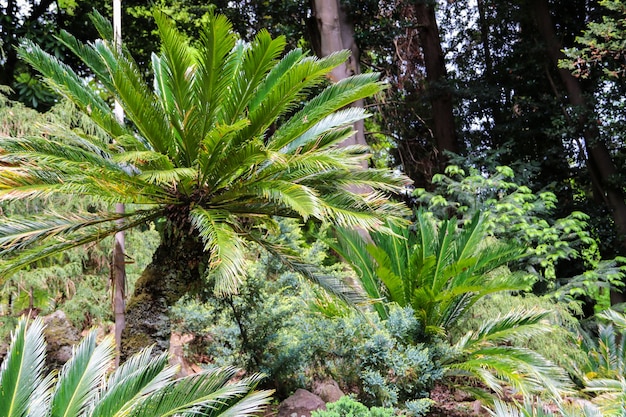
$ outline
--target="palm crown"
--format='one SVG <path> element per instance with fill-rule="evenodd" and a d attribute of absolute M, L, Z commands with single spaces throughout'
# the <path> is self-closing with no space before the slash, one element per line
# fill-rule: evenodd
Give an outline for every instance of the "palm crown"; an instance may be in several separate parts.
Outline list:
<path fill-rule="evenodd" d="M 378 228 L 384 225 L 383 218 L 405 214 L 402 205 L 389 202 L 385 193 L 400 191 L 406 180 L 387 170 L 361 169 L 368 151 L 360 146 L 342 147 L 336 146 L 353 133 L 352 123 L 367 116 L 362 108 L 345 107 L 354 101 L 374 94 L 384 88 L 375 74 L 358 75 L 328 86 L 310 101 L 303 102 L 313 87 L 323 85 L 330 70 L 348 58 L 344 51 L 321 59 L 308 56 L 298 49 L 284 54 L 285 38 L 273 39 L 263 30 L 249 44 L 238 40 L 224 16 L 212 14 L 197 43 L 191 44 L 163 13 L 154 13 L 162 43 L 161 53 L 152 55 L 153 86 L 145 82 L 142 73 L 128 52 L 114 48 L 109 23 L 97 12 L 92 18 L 103 39 L 84 45 L 68 33 L 61 33 L 60 40 L 91 69 L 101 89 L 121 103 L 129 124 L 118 123 L 108 103 L 73 70 L 34 44 L 26 41 L 20 48 L 21 56 L 44 75 L 49 84 L 90 117 L 110 138 L 103 140 L 74 131 L 53 129 L 44 137 L 0 139 L 0 201 L 30 199 L 59 194 L 95 196 L 99 200 L 132 204 L 126 214 L 110 212 L 61 214 L 56 213 L 25 219 L 0 220 L 0 255 L 5 258 L 0 274 L 5 275 L 27 264 L 70 247 L 87 243 L 156 219 L 164 219 L 167 233 L 196 235 L 209 257 L 209 266 L 216 278 L 217 291 L 232 291 L 243 263 L 242 250 L 249 239 L 263 242 L 261 231 L 272 228 L 274 215 L 329 221 L 348 227 Z"/>

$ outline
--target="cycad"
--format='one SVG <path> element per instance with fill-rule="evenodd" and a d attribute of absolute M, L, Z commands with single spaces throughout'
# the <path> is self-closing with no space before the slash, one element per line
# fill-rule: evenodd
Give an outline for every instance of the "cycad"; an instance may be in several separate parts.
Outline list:
<path fill-rule="evenodd" d="M 595 396 L 592 400 L 606 416 L 622 416 L 626 407 L 626 315 L 612 310 L 607 310 L 598 314 L 598 318 L 605 322 L 598 325 L 597 334 L 597 339 L 588 336 L 583 341 L 583 348 L 586 352 L 588 361 L 579 370 L 579 376 L 585 386 L 585 391 L 590 392 Z"/>
<path fill-rule="evenodd" d="M 409 228 L 388 224 L 393 233 L 372 233 L 374 244 L 369 243 L 356 233 L 339 227 L 337 244 L 332 247 L 351 263 L 368 295 L 379 302 L 374 305 L 381 318 L 386 318 L 385 302 L 394 302 L 402 306 L 411 306 L 429 332 L 441 333 L 450 329 L 478 299 L 494 292 L 523 289 L 527 286 L 523 277 L 500 269 L 523 254 L 522 248 L 494 240 L 490 242 L 482 218 L 479 214 L 459 228 L 454 220 L 444 221 L 439 225 L 425 212 L 417 211 L 414 228 Z"/>
<path fill-rule="evenodd" d="M 256 241 L 279 256 L 283 248 L 271 247 L 264 237 L 275 228 L 273 216 L 313 219 L 346 227 L 376 228 L 382 226 L 385 218 L 404 215 L 404 206 L 388 201 L 386 192 L 399 192 L 407 181 L 388 170 L 363 170 L 362 163 L 368 156 L 366 148 L 336 146 L 352 134 L 352 123 L 366 117 L 364 110 L 345 106 L 382 90 L 375 74 L 359 75 L 328 86 L 317 96 L 305 103 L 309 91 L 324 84 L 328 73 L 348 57 L 343 51 L 319 60 L 296 50 L 283 54 L 284 38 L 273 39 L 262 30 L 250 44 L 238 41 L 225 17 L 212 14 L 198 41 L 192 44 L 163 13 L 155 13 L 163 49 L 152 57 L 153 82 L 145 84 L 142 72 L 127 52 L 118 52 L 111 42 L 111 27 L 98 13 L 92 18 L 103 38 L 85 46 L 65 32 L 59 37 L 92 71 L 102 90 L 120 102 L 128 119 L 127 125 L 119 124 L 100 92 L 90 88 L 73 70 L 32 43 L 23 43 L 19 54 L 42 73 L 55 90 L 72 101 L 110 136 L 109 142 L 68 130 L 52 131 L 44 137 L 0 139 L 0 201 L 42 198 L 54 194 L 89 195 L 108 202 L 129 204 L 128 212 L 48 213 L 32 218 L 3 220 L 0 224 L 0 255 L 5 259 L 0 272 L 3 276 L 41 258 L 75 246 L 91 242 L 154 220 L 162 234 L 162 243 L 138 283 L 127 313 L 126 351 L 157 342 L 156 351 L 166 350 L 169 333 L 168 307 L 184 293 L 205 285 L 204 277 L 210 272 L 217 293 L 235 292 L 244 261 L 245 242 Z M 284 260 L 319 282 L 338 289 L 290 256 Z"/>
<path fill-rule="evenodd" d="M 58 375 L 51 373 L 44 377 L 45 359 L 45 345 L 42 320 L 36 319 L 28 326 L 28 319 L 22 318 L 13 336 L 11 345 L 0 370 L 0 417 L 67 416 L 104 417 L 157 416 L 255 416 L 269 401 L 270 391 L 253 391 L 260 379 L 257 375 L 231 382 L 239 370 L 233 368 L 218 368 L 185 378 L 175 380 L 176 367 L 169 366 L 167 356 L 163 354 L 153 357 L 149 348 L 132 357 L 112 373 L 108 374 L 114 355 L 114 346 L 111 338 L 105 338 L 100 344 L 96 343 L 96 331 L 91 331 L 75 349 L 72 357 Z"/>
<path fill-rule="evenodd" d="M 556 399 L 560 399 L 561 394 L 571 390 L 571 383 L 565 371 L 555 365 L 531 349 L 520 347 L 517 341 L 532 337 L 545 337 L 553 328 L 546 321 L 551 312 L 543 310 L 515 310 L 505 315 L 496 317 L 483 323 L 478 329 L 468 332 L 455 343 L 450 356 L 443 360 L 448 378 L 460 377 L 464 390 L 473 391 L 480 396 L 485 393 L 472 387 L 473 381 L 479 380 L 498 396 L 502 396 L 504 387 L 510 387 L 516 392 L 528 397 L 530 395 L 550 395 Z"/>

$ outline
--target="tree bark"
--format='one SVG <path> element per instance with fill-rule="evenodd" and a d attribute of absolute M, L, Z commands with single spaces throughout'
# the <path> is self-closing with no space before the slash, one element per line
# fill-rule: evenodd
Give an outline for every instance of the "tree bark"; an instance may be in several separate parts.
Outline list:
<path fill-rule="evenodd" d="M 416 21 L 419 27 L 419 36 L 424 58 L 426 70 L 426 80 L 428 84 L 428 93 L 432 109 L 433 131 L 438 152 L 448 151 L 458 153 L 460 149 L 456 135 L 453 108 L 452 95 L 449 88 L 445 86 L 447 74 L 443 52 L 436 18 L 434 5 L 424 0 L 415 2 Z"/>
<path fill-rule="evenodd" d="M 127 280 L 126 276 L 125 243 L 125 233 L 122 231 L 115 234 L 113 253 L 114 292 L 113 297 L 113 306 L 115 325 L 115 331 L 116 353 L 115 365 L 119 366 L 120 361 L 122 333 L 126 325 L 125 317 L 126 299 L 126 290 Z M 117 49 L 121 51 L 122 47 L 122 30 L 121 7 L 121 0 L 113 0 L 113 19 L 114 43 Z M 119 124 L 124 124 L 124 111 L 118 100 L 115 100 L 114 107 L 114 113 Z M 116 206 L 116 212 L 124 214 L 125 210 L 124 204 L 118 203 Z"/>
<path fill-rule="evenodd" d="M 359 55 L 359 50 L 356 44 L 354 34 L 354 26 L 345 9 L 338 0 L 311 0 L 311 8 L 315 22 L 312 27 L 312 45 L 317 55 L 321 57 L 327 56 L 334 52 L 345 50 L 351 50 L 351 55 L 345 64 L 337 67 L 330 73 L 331 82 L 337 82 L 350 76 L 360 74 Z M 355 125 L 356 134 L 345 140 L 341 145 L 346 146 L 355 144 L 366 145 L 363 121 L 358 121 Z M 356 107 L 364 107 L 363 99 L 352 104 Z"/>
<path fill-rule="evenodd" d="M 153 355 L 168 351 L 171 332 L 170 307 L 176 303 L 184 294 L 197 292 L 203 286 L 202 267 L 207 265 L 208 254 L 204 252 L 200 238 L 190 233 L 190 227 L 176 229 L 165 234 L 160 245 L 154 253 L 152 261 L 143 272 L 135 285 L 134 293 L 128 303 L 126 314 L 126 327 L 122 335 L 122 343 L 121 356 L 123 360 L 147 346 L 154 345 Z"/>
<path fill-rule="evenodd" d="M 587 166 L 594 188 L 602 193 L 602 198 L 610 209 L 619 236 L 621 253 L 626 255 L 626 204 L 622 190 L 614 185 L 611 180 L 617 176 L 618 172 L 611 155 L 605 143 L 600 136 L 595 120 L 590 117 L 594 110 L 586 101 L 584 92 L 579 80 L 568 70 L 559 68 L 558 73 L 567 92 L 569 103 L 579 109 L 578 126 L 584 138 L 587 155 Z M 547 0 L 534 0 L 529 4 L 534 12 L 537 29 L 546 43 L 546 51 L 553 65 L 558 68 L 558 61 L 565 57 L 562 51 L 562 46 L 556 36 Z M 611 299 L 612 303 L 624 302 L 626 299 L 623 294 L 612 292 Z"/>

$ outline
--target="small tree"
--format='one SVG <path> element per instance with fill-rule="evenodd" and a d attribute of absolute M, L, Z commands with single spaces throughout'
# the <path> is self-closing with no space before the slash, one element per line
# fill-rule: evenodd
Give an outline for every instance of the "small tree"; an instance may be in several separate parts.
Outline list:
<path fill-rule="evenodd" d="M 239 41 L 225 17 L 211 14 L 198 42 L 190 43 L 163 13 L 155 12 L 163 49 L 152 57 L 153 82 L 146 83 L 134 59 L 125 51 L 120 51 L 113 45 L 111 25 L 99 14 L 92 17 L 103 38 L 86 45 L 67 33 L 60 34 L 63 43 L 90 67 L 103 90 L 122 104 L 129 125 L 120 124 L 99 92 L 89 87 L 73 70 L 29 41 L 20 47 L 21 56 L 44 74 L 49 84 L 74 103 L 110 136 L 109 142 L 63 130 L 46 137 L 0 139 L 0 200 L 26 200 L 53 194 L 90 195 L 107 202 L 128 204 L 126 212 L 46 213 L 30 219 L 3 219 L 0 223 L 0 254 L 5 260 L 0 267 L 2 277 L 34 261 L 74 246 L 82 245 L 149 222 L 156 222 L 163 238 L 150 264 L 136 283 L 135 292 L 128 305 L 123 350 L 127 353 L 157 342 L 156 352 L 167 350 L 170 333 L 169 307 L 184 294 L 206 285 L 209 274 L 217 294 L 234 292 L 244 264 L 244 248 L 249 241 L 257 242 L 309 277 L 348 297 L 352 293 L 335 280 L 327 280 L 266 239 L 267 233 L 276 230 L 274 216 L 330 222 L 346 227 L 377 228 L 384 225 L 384 219 L 405 215 L 405 206 L 388 201 L 386 192 L 401 192 L 406 179 L 386 170 L 364 170 L 361 162 L 369 157 L 363 146 L 340 148 L 336 145 L 353 134 L 352 123 L 367 116 L 362 108 L 345 108 L 348 104 L 382 90 L 375 73 L 355 76 L 329 86 L 305 104 L 310 89 L 324 85 L 328 73 L 347 59 L 347 51 L 320 59 L 308 57 L 299 49 L 283 54 L 285 38 L 273 39 L 262 30 L 250 44 Z"/>

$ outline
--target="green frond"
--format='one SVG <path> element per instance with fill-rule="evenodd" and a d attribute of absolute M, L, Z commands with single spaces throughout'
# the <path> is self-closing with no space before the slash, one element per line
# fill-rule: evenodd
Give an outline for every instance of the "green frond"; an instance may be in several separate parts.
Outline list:
<path fill-rule="evenodd" d="M 240 192 L 243 195 L 251 195 L 258 199 L 265 200 L 279 207 L 283 207 L 296 213 L 305 220 L 311 217 L 316 218 L 320 218 L 321 214 L 319 210 L 320 203 L 315 190 L 297 183 L 279 180 L 267 180 L 265 181 L 259 181 L 244 189 L 237 189 L 236 192 Z"/>
<path fill-rule="evenodd" d="M 257 34 L 252 42 L 246 46 L 244 53 L 241 58 L 240 69 L 231 82 L 231 90 L 229 95 L 225 97 L 225 101 L 223 104 L 223 120 L 227 123 L 233 123 L 241 117 L 245 113 L 244 109 L 248 107 L 256 90 L 261 82 L 276 63 L 282 52 L 286 44 L 285 38 L 281 36 L 273 39 L 266 30 L 261 30 Z M 249 131 L 248 134 L 243 136 L 251 136 Z"/>
<path fill-rule="evenodd" d="M 168 365 L 168 357 L 166 353 L 153 357 L 151 348 L 147 348 L 134 355 L 125 362 L 108 377 L 100 392 L 95 405 L 91 411 L 89 416 L 98 417 L 111 417 L 124 415 L 146 396 L 166 386 L 176 375 L 177 367 Z"/>
<path fill-rule="evenodd" d="M 127 118 L 131 120 L 135 126 L 155 151 L 168 155 L 173 160 L 178 156 L 171 140 L 172 134 L 167 118 L 155 97 L 144 82 L 142 72 L 131 57 L 119 54 L 108 45 L 101 41 L 95 41 L 93 47 L 106 63 L 114 88 L 112 92 L 120 103 L 125 112 Z"/>
<path fill-rule="evenodd" d="M 114 137 L 120 136 L 125 133 L 125 128 L 118 123 L 107 103 L 91 88 L 67 65 L 61 62 L 55 57 L 45 52 L 38 46 L 32 42 L 24 40 L 18 49 L 19 56 L 44 75 L 47 83 L 57 92 L 71 101 L 87 114 L 103 129 Z"/>
<path fill-rule="evenodd" d="M 278 150 L 283 148 L 302 135 L 313 126 L 330 114 L 339 110 L 358 100 L 372 95 L 378 92 L 383 88 L 383 84 L 376 82 L 378 75 L 374 74 L 362 74 L 347 78 L 329 86 L 320 94 L 309 101 L 303 108 L 277 129 L 270 139 L 267 145 L 269 149 Z M 328 58 L 335 65 L 337 58 L 346 59 L 347 54 L 330 55 L 321 60 L 324 64 Z M 328 72 L 336 65 L 327 67 Z"/>
<path fill-rule="evenodd" d="M 363 228 L 367 230 L 374 230 L 387 231 L 385 224 L 386 219 L 400 219 L 405 217 L 408 212 L 406 206 L 390 202 L 387 198 L 385 194 L 374 191 L 363 194 L 352 193 L 345 190 L 338 190 L 335 192 L 329 192 L 319 196 L 322 203 L 321 209 L 324 220 L 342 227 L 351 228 Z"/>
<path fill-rule="evenodd" d="M 111 21 L 105 17 L 95 9 L 89 15 L 89 19 L 95 27 L 99 34 L 102 38 L 108 40 L 112 40 L 114 35 L 113 31 L 113 27 Z"/>
<path fill-rule="evenodd" d="M 236 37 L 232 30 L 232 25 L 225 16 L 213 14 L 211 11 L 208 16 L 208 24 L 204 26 L 200 36 L 197 55 L 197 68 L 194 85 L 195 93 L 202 108 L 201 112 L 205 118 L 204 127 L 201 132 L 201 137 L 205 137 L 215 122 L 220 106 L 228 92 L 227 86 L 231 80 L 225 73 L 226 58 L 235 45 Z"/>
<path fill-rule="evenodd" d="M 238 370 L 234 368 L 214 368 L 199 374 L 179 379 L 160 390 L 151 394 L 129 413 L 129 417 L 178 416 L 188 416 L 201 414 L 211 416 L 250 416 L 258 413 L 260 408 L 269 403 L 270 391 L 251 392 L 255 386 L 254 380 L 245 379 L 240 381 L 230 382 L 235 376 Z"/>
<path fill-rule="evenodd" d="M 312 149 L 323 149 L 329 146 L 335 145 L 344 139 L 344 135 L 348 137 L 354 133 L 352 129 L 342 132 L 341 136 L 335 137 L 331 140 L 326 139 L 322 141 L 320 139 L 324 138 L 324 134 L 342 127 L 351 126 L 355 123 L 368 117 L 364 109 L 356 107 L 351 107 L 333 113 L 321 120 L 297 138 L 285 146 L 281 151 L 288 154 L 295 152 L 304 153 Z"/>
<path fill-rule="evenodd" d="M 551 326 L 545 321 L 550 315 L 549 311 L 537 309 L 530 310 L 514 310 L 503 316 L 499 316 L 482 324 L 476 331 L 469 332 L 456 344 L 456 348 L 462 350 L 470 349 L 474 346 L 486 343 L 498 343 L 509 342 L 516 339 L 541 335 L 552 330 Z"/>
<path fill-rule="evenodd" d="M 369 304 L 367 295 L 360 288 L 354 288 L 335 276 L 327 274 L 321 271 L 314 265 L 305 263 L 300 259 L 299 254 L 294 252 L 293 249 L 280 245 L 273 244 L 265 239 L 260 239 L 254 235 L 250 235 L 250 238 L 271 254 L 286 267 L 300 274 L 304 277 L 345 302 L 349 305 Z"/>
<path fill-rule="evenodd" d="M 81 415 L 88 410 L 97 395 L 97 388 L 103 382 L 103 378 L 115 355 L 114 341 L 111 337 L 105 338 L 100 344 L 96 344 L 96 331 L 91 331 L 74 350 L 72 357 L 64 366 L 61 371 L 51 399 L 51 417 L 71 417 Z"/>
<path fill-rule="evenodd" d="M 144 169 L 148 169 L 157 170 L 155 169 L 170 170 L 174 168 L 174 167 L 170 160 L 164 155 L 160 153 L 152 151 L 126 151 L 124 152 L 112 155 L 112 158 L 115 163 L 124 165 L 129 164 Z"/>
<path fill-rule="evenodd" d="M 61 43 L 77 56 L 81 57 L 81 59 L 106 87 L 110 90 L 112 89 L 112 85 L 106 66 L 99 55 L 94 50 L 94 49 L 82 43 L 74 36 L 62 29 L 60 33 L 57 37 Z"/>
<path fill-rule="evenodd" d="M 621 375 L 613 379 L 598 378 L 585 381 L 585 391 L 596 395 L 592 400 L 595 405 L 597 405 L 603 416 L 617 417 L 622 416 L 626 406 L 626 379 Z"/>
<path fill-rule="evenodd" d="M 49 217 L 40 217 L 36 219 L 23 219 L 19 221 L 15 218 L 8 219 L 0 217 L 0 256 L 4 258 L 0 263 L 0 276 L 3 280 L 13 273 L 31 263 L 62 252 L 68 249 L 89 243 L 99 241 L 118 232 L 132 228 L 160 217 L 162 213 L 160 208 L 152 211 L 144 211 L 130 212 L 123 215 L 116 213 L 101 213 L 53 215 Z M 12 247 L 19 244 L 19 248 Z M 8 256 L 17 253 L 14 257 Z"/>
<path fill-rule="evenodd" d="M 511 346 L 489 346 L 474 351 L 465 359 L 449 366 L 449 375 L 461 375 L 472 376 L 481 380 L 492 390 L 499 395 L 503 395 L 503 388 L 508 385 L 523 395 L 538 394 L 547 391 L 559 399 L 561 393 L 571 390 L 571 385 L 564 370 L 553 364 L 532 350 Z"/>
<path fill-rule="evenodd" d="M 250 118 L 253 122 L 247 134 L 251 135 L 262 134 L 275 120 L 300 106 L 305 97 L 306 92 L 312 87 L 320 84 L 325 81 L 325 76 L 335 67 L 347 59 L 347 54 L 341 53 L 327 57 L 321 60 L 314 57 L 305 57 L 299 49 L 285 55 L 281 61 L 272 69 L 251 100 L 250 107 Z M 281 147 L 273 147 L 272 150 L 277 150 Z"/>
<path fill-rule="evenodd" d="M 45 341 L 43 335 L 43 321 L 38 318 L 31 322 L 25 317 L 21 317 L 17 329 L 13 332 L 10 345 L 0 369 L 0 415 L 6 417 L 18 417 L 25 416 L 39 408 L 36 403 L 47 397 L 47 392 L 51 385 L 50 379 L 43 379 L 43 372 L 45 368 Z"/>
<path fill-rule="evenodd" d="M 166 169 L 152 170 L 145 170 L 137 177 L 148 184 L 161 185 L 184 184 L 196 180 L 198 172 L 195 168 L 175 168 L 167 170 Z"/>
<path fill-rule="evenodd" d="M 215 278 L 214 291 L 219 294 L 230 294 L 235 293 L 242 275 L 245 262 L 244 248 L 246 244 L 233 228 L 231 223 L 235 220 L 231 213 L 221 210 L 209 210 L 198 207 L 191 210 L 190 219 L 193 226 L 199 233 L 205 246 L 205 251 L 210 254 L 210 275 Z"/>
<path fill-rule="evenodd" d="M 329 247 L 350 264 L 352 268 L 356 273 L 359 280 L 364 290 L 369 297 L 374 300 L 383 300 L 383 296 L 380 290 L 374 263 L 367 249 L 367 243 L 357 231 L 339 227 L 333 228 L 336 241 L 331 240 L 327 241 Z M 388 317 L 387 309 L 382 302 L 376 301 L 373 306 L 380 318 L 384 320 Z"/>

